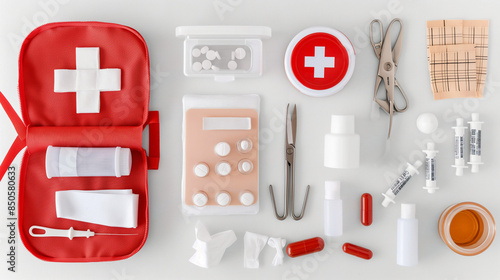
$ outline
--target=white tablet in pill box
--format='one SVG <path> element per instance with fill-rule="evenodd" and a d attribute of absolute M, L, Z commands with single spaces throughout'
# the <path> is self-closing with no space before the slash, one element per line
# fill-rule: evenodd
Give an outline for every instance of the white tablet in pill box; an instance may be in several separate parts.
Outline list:
<path fill-rule="evenodd" d="M 262 39 L 271 37 L 271 28 L 262 26 L 181 26 L 176 28 L 176 37 L 185 37 L 184 46 L 184 74 L 189 77 L 211 77 L 220 82 L 227 82 L 235 80 L 236 77 L 257 77 L 262 75 Z M 200 67 L 200 65 L 208 65 L 210 62 L 210 67 Z"/>

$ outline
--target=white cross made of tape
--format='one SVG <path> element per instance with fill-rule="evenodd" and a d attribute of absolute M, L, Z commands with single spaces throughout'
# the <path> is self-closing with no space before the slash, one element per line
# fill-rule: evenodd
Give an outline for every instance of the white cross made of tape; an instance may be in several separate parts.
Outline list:
<path fill-rule="evenodd" d="M 99 47 L 90 47 L 88 48 L 76 48 L 76 70 L 62 69 L 54 69 L 54 92 L 62 93 L 65 92 L 76 92 L 76 97 L 77 113 L 100 113 L 100 91 L 117 91 L 121 90 L 121 69 L 114 68 L 104 69 L 100 69 Z"/>
<path fill-rule="evenodd" d="M 324 78 L 325 67 L 326 68 L 334 68 L 335 66 L 335 57 L 325 57 L 325 47 L 323 46 L 316 46 L 315 48 L 315 52 L 314 56 L 306 56 L 305 59 L 305 67 L 313 67 L 314 69 L 314 78 Z"/>

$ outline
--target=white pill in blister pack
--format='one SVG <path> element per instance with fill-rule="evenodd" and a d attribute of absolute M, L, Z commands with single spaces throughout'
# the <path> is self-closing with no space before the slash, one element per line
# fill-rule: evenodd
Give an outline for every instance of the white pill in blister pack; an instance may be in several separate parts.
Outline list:
<path fill-rule="evenodd" d="M 240 203 L 245 206 L 249 206 L 253 204 L 255 200 L 255 198 L 253 194 L 251 192 L 247 191 L 245 192 L 243 192 L 240 196 Z"/>
<path fill-rule="evenodd" d="M 222 162 L 217 163 L 216 168 L 215 166 L 216 172 L 217 174 L 221 176 L 226 176 L 230 174 L 231 172 L 231 167 L 229 163 L 224 161 L 220 161 Z"/>
<path fill-rule="evenodd" d="M 219 204 L 221 206 L 226 206 L 230 204 L 231 200 L 231 197 L 228 192 L 222 191 L 218 193 L 216 198 L 217 204 Z"/>
<path fill-rule="evenodd" d="M 198 163 L 194 168 L 194 172 L 196 176 L 201 178 L 207 176 L 209 172 L 209 168 L 207 164 L 203 163 Z"/>
<path fill-rule="evenodd" d="M 218 143 L 217 143 L 214 149 L 215 153 L 219 156 L 223 157 L 227 156 L 230 152 L 231 149 L 230 146 L 227 142 L 220 142 Z"/>
<path fill-rule="evenodd" d="M 196 206 L 201 207 L 206 205 L 208 201 L 208 196 L 203 192 L 199 192 L 194 195 L 193 196 L 193 202 Z"/>

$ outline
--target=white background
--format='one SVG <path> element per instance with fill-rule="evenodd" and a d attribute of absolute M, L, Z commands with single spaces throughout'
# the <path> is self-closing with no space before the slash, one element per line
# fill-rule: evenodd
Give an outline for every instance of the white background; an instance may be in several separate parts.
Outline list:
<path fill-rule="evenodd" d="M 486 207 L 500 220 L 500 187 L 498 181 L 500 131 L 495 124 L 498 117 L 499 67 L 500 63 L 498 37 L 500 24 L 496 19 L 500 5 L 497 1 L 415 0 L 367 1 L 262 1 L 240 0 L 173 1 L 85 1 L 67 0 L 13 1 L 1 0 L 0 8 L 0 89 L 20 113 L 17 86 L 17 64 L 20 42 L 34 27 L 47 22 L 90 20 L 120 23 L 137 29 L 148 42 L 151 64 L 151 110 L 159 110 L 161 121 L 161 170 L 149 172 L 150 210 L 150 233 L 145 246 L 135 255 L 124 261 L 97 263 L 52 263 L 42 261 L 31 255 L 22 245 L 18 245 L 18 271 L 13 273 L 6 271 L 7 227 L 0 227 L 0 279 L 326 279 L 500 279 L 500 246 L 497 238 L 486 252 L 474 257 L 466 257 L 453 253 L 440 239 L 436 228 L 439 215 L 449 205 L 465 201 L 475 201 Z M 184 217 L 180 211 L 182 156 L 181 146 L 182 95 L 195 93 L 210 94 L 216 93 L 233 94 L 257 93 L 261 96 L 260 213 L 254 216 L 200 217 L 212 234 L 233 228 L 239 240 L 228 249 L 220 265 L 209 269 L 199 268 L 188 262 L 193 250 L 195 218 Z M 484 98 L 434 101 L 430 90 L 426 54 L 426 20 L 463 19 L 490 19 L 489 66 Z M 187 78 L 182 73 L 183 40 L 175 37 L 175 27 L 182 25 L 264 25 L 272 28 L 273 38 L 264 41 L 264 70 L 261 78 L 243 79 L 227 84 L 219 84 L 209 79 Z M 283 57 L 288 43 L 301 30 L 315 25 L 335 28 L 345 33 L 351 40 L 357 51 L 356 66 L 352 79 L 345 89 L 336 95 L 324 98 L 312 98 L 299 93 L 287 80 L 283 67 Z M 378 17 L 386 24 L 394 17 L 402 18 L 405 25 L 403 49 L 397 77 L 409 96 L 411 107 L 407 112 L 395 116 L 391 149 L 393 154 L 389 161 L 378 162 L 385 145 L 388 117 L 382 114 L 378 122 L 369 119 L 373 88 L 378 63 L 367 38 L 369 22 Z M 260 255 L 261 269 L 243 269 L 243 234 L 247 231 L 285 238 L 290 242 L 323 235 L 324 180 L 341 180 L 344 205 L 344 236 L 329 241 L 323 253 L 294 259 L 286 258 L 283 266 L 274 267 L 270 264 L 275 252 L 267 246 Z M 271 183 L 278 186 L 280 204 L 283 181 L 283 113 L 287 102 L 297 103 L 298 122 L 296 181 L 299 202 L 307 184 L 312 185 L 306 215 L 301 221 L 277 221 L 274 216 L 267 187 Z M 334 170 L 323 167 L 323 136 L 330 128 L 330 114 L 354 114 L 356 118 L 356 131 L 362 136 L 361 167 L 355 170 Z M 470 118 L 470 112 L 478 112 L 484 121 L 483 164 L 479 174 L 471 174 L 467 169 L 463 177 L 455 177 L 453 167 L 453 133 L 451 127 L 456 117 Z M 380 206 L 382 193 L 408 160 L 421 159 L 424 143 L 433 137 L 439 151 L 438 176 L 439 191 L 431 196 L 422 189 L 425 180 L 422 175 L 412 179 L 397 199 L 398 204 L 385 209 Z M 410 269 L 396 265 L 396 223 L 400 213 L 400 202 L 416 202 L 420 229 L 419 265 Z M 359 223 L 359 199 L 363 192 L 370 192 L 374 198 L 374 222 L 369 228 Z M 439 118 L 439 131 L 430 136 L 420 133 L 415 126 L 416 117 L 422 112 L 434 112 Z M 0 155 L 5 155 L 15 137 L 15 131 L 4 113 L 0 113 Z M 374 256 L 369 262 L 343 253 L 341 246 L 346 241 L 372 249 Z M 6 224 L 7 181 L 2 180 L 0 195 L 0 225 Z M 41 185 L 39 191 L 50 191 Z M 20 165 L 20 156 L 14 161 Z"/>

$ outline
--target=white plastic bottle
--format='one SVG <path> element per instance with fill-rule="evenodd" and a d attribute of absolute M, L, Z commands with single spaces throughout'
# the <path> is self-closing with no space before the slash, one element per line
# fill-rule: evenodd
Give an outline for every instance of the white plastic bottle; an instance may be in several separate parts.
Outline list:
<path fill-rule="evenodd" d="M 360 136 L 355 133 L 355 120 L 353 115 L 331 115 L 331 133 L 325 135 L 324 150 L 324 166 L 331 168 L 358 168 L 360 159 Z"/>
<path fill-rule="evenodd" d="M 340 181 L 325 181 L 325 190 L 324 213 L 324 230 L 326 236 L 341 236 L 343 233 L 343 212 L 342 201 L 340 197 Z"/>
<path fill-rule="evenodd" d="M 418 221 L 415 217 L 415 204 L 401 204 L 401 217 L 397 223 L 397 264 L 401 266 L 416 266 L 418 263 Z"/>

